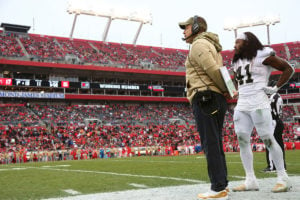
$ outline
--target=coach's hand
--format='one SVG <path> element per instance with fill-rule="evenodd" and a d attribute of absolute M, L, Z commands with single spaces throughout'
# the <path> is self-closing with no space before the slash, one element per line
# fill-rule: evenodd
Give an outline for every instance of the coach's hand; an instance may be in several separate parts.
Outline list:
<path fill-rule="evenodd" d="M 233 97 L 231 98 L 236 99 L 238 98 L 238 93 L 239 95 L 238 91 L 233 91 Z"/>

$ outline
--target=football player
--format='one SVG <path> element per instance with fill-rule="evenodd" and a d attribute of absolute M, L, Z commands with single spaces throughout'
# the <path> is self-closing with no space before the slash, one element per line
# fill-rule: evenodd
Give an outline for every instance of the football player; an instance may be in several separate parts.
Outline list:
<path fill-rule="evenodd" d="M 235 79 L 238 87 L 238 99 L 234 114 L 234 119 L 235 131 L 238 137 L 240 148 L 240 155 L 246 175 L 246 180 L 243 184 L 233 188 L 233 191 L 244 191 L 259 190 L 259 188 L 253 168 L 253 154 L 251 148 L 251 134 L 254 127 L 256 128 L 258 134 L 269 151 L 277 170 L 277 181 L 271 192 L 286 192 L 291 188 L 288 176 L 284 168 L 283 153 L 280 147 L 274 138 L 273 134 L 274 130 L 274 126 L 272 126 L 272 118 L 269 98 L 267 94 L 272 94 L 276 92 L 290 79 L 295 70 L 284 60 L 276 56 L 272 48 L 263 46 L 256 36 L 250 32 L 246 32 L 239 35 L 236 39 L 234 48 L 235 52 L 233 59 L 233 70 L 235 75 Z M 282 72 L 282 73 L 276 85 L 272 87 L 267 86 L 270 75 L 273 68 Z"/>

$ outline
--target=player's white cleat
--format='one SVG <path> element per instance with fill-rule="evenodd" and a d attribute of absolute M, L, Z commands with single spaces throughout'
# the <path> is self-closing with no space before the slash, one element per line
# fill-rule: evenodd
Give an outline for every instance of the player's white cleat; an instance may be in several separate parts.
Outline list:
<path fill-rule="evenodd" d="M 231 190 L 234 192 L 250 191 L 258 191 L 259 189 L 258 183 L 256 179 L 246 179 L 245 183 L 235 187 Z"/>
<path fill-rule="evenodd" d="M 276 184 L 271 191 L 275 193 L 284 192 L 288 192 L 292 187 L 291 185 L 288 177 L 284 177 L 286 178 L 281 178 L 280 180 L 280 177 Z"/>

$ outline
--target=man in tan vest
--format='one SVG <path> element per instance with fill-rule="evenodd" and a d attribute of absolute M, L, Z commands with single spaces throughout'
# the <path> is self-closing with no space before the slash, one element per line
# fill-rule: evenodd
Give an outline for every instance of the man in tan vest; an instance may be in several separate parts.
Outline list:
<path fill-rule="evenodd" d="M 221 53 L 222 47 L 219 42 L 218 35 L 207 31 L 207 24 L 204 18 L 197 16 L 191 17 L 186 21 L 179 23 L 179 27 L 184 30 L 184 36 L 183 40 L 187 43 L 191 45 L 185 64 L 186 68 L 186 81 L 187 97 L 192 107 L 198 131 L 200 135 L 201 141 L 206 157 L 209 177 L 211 182 L 211 187 L 208 192 L 198 194 L 198 199 L 228 199 L 228 190 L 226 189 L 228 185 L 227 170 L 222 141 L 222 131 L 225 114 L 227 107 L 227 103 L 224 95 L 228 94 L 227 90 L 220 72 L 220 68 L 223 64 Z"/>

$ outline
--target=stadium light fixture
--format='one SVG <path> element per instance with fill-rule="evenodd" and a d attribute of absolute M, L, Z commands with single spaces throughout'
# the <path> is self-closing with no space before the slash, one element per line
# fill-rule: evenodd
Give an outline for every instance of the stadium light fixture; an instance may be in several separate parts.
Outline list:
<path fill-rule="evenodd" d="M 112 21 L 117 19 L 122 20 L 126 20 L 135 22 L 139 22 L 140 24 L 139 28 L 135 36 L 133 43 L 136 44 L 137 39 L 142 28 L 143 24 L 148 24 L 152 25 L 152 14 L 147 9 L 134 10 L 116 5 L 109 4 L 102 0 L 71 0 L 67 9 L 68 14 L 75 14 L 71 31 L 70 38 L 72 38 L 77 18 L 77 16 L 82 15 L 88 15 L 108 18 L 107 24 L 105 29 L 103 33 L 103 41 L 106 41 L 109 29 Z"/>
<path fill-rule="evenodd" d="M 275 25 L 275 24 L 280 22 L 280 18 L 279 15 L 265 15 L 267 16 L 259 17 L 252 17 L 244 18 L 238 21 L 239 20 L 233 19 L 229 19 L 225 20 L 224 25 L 224 30 L 233 31 L 234 31 L 235 35 L 235 39 L 237 36 L 237 30 L 243 28 L 257 26 L 265 25 L 267 27 L 267 31 L 268 43 L 270 46 L 270 42 L 269 27 L 271 25 Z"/>

